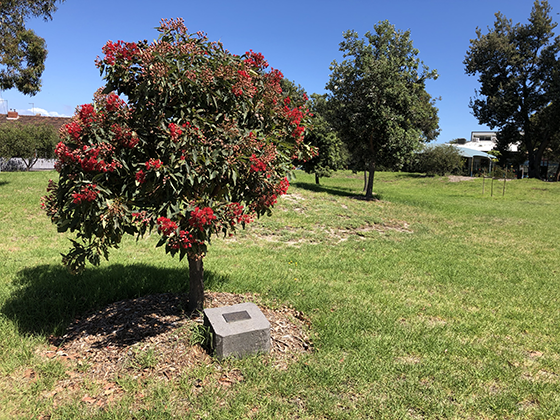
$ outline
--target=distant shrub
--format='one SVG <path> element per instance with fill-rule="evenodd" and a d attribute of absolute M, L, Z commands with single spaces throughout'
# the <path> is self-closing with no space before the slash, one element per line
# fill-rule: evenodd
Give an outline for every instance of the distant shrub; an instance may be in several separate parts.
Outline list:
<path fill-rule="evenodd" d="M 463 159 L 458 150 L 454 146 L 443 144 L 444 145 L 427 146 L 422 152 L 417 155 L 417 158 L 415 170 L 418 172 L 423 172 L 430 176 L 439 175 L 443 176 L 451 174 L 459 174 L 463 166 Z"/>

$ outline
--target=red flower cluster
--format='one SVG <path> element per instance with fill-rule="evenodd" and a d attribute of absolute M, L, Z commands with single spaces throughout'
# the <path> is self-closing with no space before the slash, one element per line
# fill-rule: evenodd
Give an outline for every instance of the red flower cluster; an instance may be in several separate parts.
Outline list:
<path fill-rule="evenodd" d="M 144 184 L 145 182 L 145 172 L 144 174 L 143 170 L 140 170 L 136 173 L 135 177 L 136 181 L 141 184 Z"/>
<path fill-rule="evenodd" d="M 139 141 L 138 137 L 133 137 L 130 129 L 126 128 L 124 129 L 120 126 L 116 124 L 111 125 L 111 130 L 114 134 L 114 140 L 118 143 L 122 144 L 124 147 L 132 149 L 137 145 Z"/>
<path fill-rule="evenodd" d="M 94 201 L 97 197 L 98 193 L 95 189 L 96 189 L 96 184 L 91 184 L 91 186 L 85 186 L 81 188 L 80 192 L 76 192 L 72 194 L 74 204 L 80 204 L 84 202 L 90 202 Z"/>
<path fill-rule="evenodd" d="M 262 54 L 260 53 L 255 53 L 251 50 L 245 53 L 247 57 L 244 61 L 246 65 L 256 68 L 261 69 L 267 68 L 269 65 Z"/>
<path fill-rule="evenodd" d="M 287 193 L 289 186 L 289 182 L 286 176 L 284 179 L 277 185 L 276 190 L 277 194 L 281 195 L 285 195 Z"/>
<path fill-rule="evenodd" d="M 170 123 L 168 126 L 170 132 L 170 136 L 173 141 L 177 141 L 182 134 L 183 133 L 182 131 L 177 124 L 173 123 Z M 184 123 L 183 128 L 187 126 Z"/>
<path fill-rule="evenodd" d="M 193 244 L 202 244 L 205 242 L 194 239 L 192 235 L 188 231 L 181 230 L 178 235 L 174 237 L 169 240 L 168 244 L 170 248 L 175 249 L 183 248 L 185 249 L 192 248 Z"/>
<path fill-rule="evenodd" d="M 93 122 L 95 118 L 96 114 L 94 108 L 92 104 L 85 104 L 80 106 L 78 114 L 81 121 L 87 126 Z"/>
<path fill-rule="evenodd" d="M 251 165 L 250 168 L 250 172 L 255 172 L 266 171 L 266 164 L 258 158 L 257 158 L 255 154 L 251 154 L 253 155 L 250 158 Z"/>
<path fill-rule="evenodd" d="M 207 226 L 217 219 L 215 215 L 213 214 L 213 210 L 209 207 L 201 209 L 197 206 L 190 214 L 189 225 L 193 227 L 200 229 L 198 230 L 203 230 Z"/>
<path fill-rule="evenodd" d="M 81 134 L 82 128 L 78 122 L 74 121 L 70 123 L 65 125 L 66 132 L 75 140 L 79 139 Z"/>
<path fill-rule="evenodd" d="M 126 43 L 120 40 L 114 44 L 112 41 L 108 41 L 101 51 L 105 54 L 105 60 L 106 64 L 110 65 L 114 65 L 117 60 L 131 60 L 139 51 L 136 43 Z"/>
<path fill-rule="evenodd" d="M 260 198 L 259 202 L 259 206 L 263 208 L 269 208 L 273 206 L 277 203 L 277 197 L 276 193 L 271 195 L 264 195 Z"/>
<path fill-rule="evenodd" d="M 117 95 L 113 93 L 112 93 L 107 96 L 106 109 L 108 112 L 112 112 L 116 111 L 124 105 L 124 101 Z"/>
<path fill-rule="evenodd" d="M 237 82 L 232 88 L 232 92 L 238 97 L 245 93 L 248 97 L 253 97 L 256 92 L 256 89 L 252 83 L 251 76 L 247 72 L 243 70 L 238 71 L 239 78 Z"/>
<path fill-rule="evenodd" d="M 144 211 L 131 213 L 134 222 L 135 222 L 146 225 L 151 221 L 151 217 L 147 215 L 147 211 L 143 210 Z"/>
<path fill-rule="evenodd" d="M 239 223 L 249 223 L 253 221 L 254 217 L 249 214 L 243 214 L 244 207 L 240 203 L 234 202 L 227 205 L 225 212 L 225 216 L 230 222 L 232 226 L 234 226 Z"/>
<path fill-rule="evenodd" d="M 97 147 L 88 147 L 84 145 L 82 149 L 78 149 L 72 150 L 62 142 L 59 142 L 55 149 L 55 153 L 58 157 L 58 161 L 56 167 L 59 168 L 61 164 L 68 163 L 78 163 L 85 172 L 112 172 L 116 169 L 122 167 L 120 163 L 115 161 L 108 163 L 104 160 L 98 158 L 101 156 L 110 156 L 114 150 L 113 146 L 107 143 L 102 143 Z"/>
<path fill-rule="evenodd" d="M 178 227 L 176 223 L 165 217 L 159 217 L 157 220 L 158 228 L 158 232 L 165 236 L 171 236 L 171 234 L 175 233 Z"/>
<path fill-rule="evenodd" d="M 152 159 L 154 158 L 150 159 L 145 163 L 146 167 L 146 170 L 156 169 L 156 170 L 160 168 L 162 165 L 162 161 L 158 159 Z"/>
<path fill-rule="evenodd" d="M 289 119 L 291 124 L 295 126 L 294 130 L 291 135 L 296 139 L 302 139 L 305 129 L 306 128 L 300 125 L 304 115 L 300 107 L 295 108 L 291 109 L 286 105 L 284 111 Z"/>

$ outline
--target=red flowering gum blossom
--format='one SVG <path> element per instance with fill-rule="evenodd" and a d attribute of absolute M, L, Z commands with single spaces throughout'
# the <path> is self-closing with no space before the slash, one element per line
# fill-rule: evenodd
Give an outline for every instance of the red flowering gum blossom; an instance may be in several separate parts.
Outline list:
<path fill-rule="evenodd" d="M 116 61 L 131 60 L 139 51 L 136 43 L 126 43 L 121 40 L 115 43 L 109 40 L 102 49 L 102 52 L 106 55 L 104 60 L 107 65 L 114 65 Z"/>
<path fill-rule="evenodd" d="M 156 170 L 160 168 L 162 165 L 162 161 L 158 159 L 153 159 L 153 158 L 151 159 L 145 163 L 146 167 L 146 170 L 156 169 Z"/>
<path fill-rule="evenodd" d="M 92 104 L 83 104 L 85 105 L 81 105 L 78 112 L 80 120 L 87 126 L 89 126 L 94 120 L 96 116 L 96 114 L 94 108 Z"/>
<path fill-rule="evenodd" d="M 287 193 L 289 186 L 289 182 L 286 176 L 284 179 L 280 182 L 276 188 L 277 193 L 280 195 L 284 195 Z"/>
<path fill-rule="evenodd" d="M 119 109 L 124 106 L 125 102 L 117 95 L 113 93 L 110 93 L 107 97 L 106 106 L 105 106 L 107 111 L 109 112 L 113 112 L 118 110 Z"/>
<path fill-rule="evenodd" d="M 81 188 L 80 192 L 76 192 L 72 194 L 74 204 L 80 204 L 84 202 L 90 202 L 94 201 L 97 197 L 98 193 L 96 190 L 96 184 L 91 184 L 91 186 L 85 186 Z"/>
<path fill-rule="evenodd" d="M 178 225 L 174 222 L 167 218 L 163 217 L 159 217 L 157 220 L 158 228 L 158 232 L 162 234 L 164 236 L 169 236 L 176 232 Z"/>
<path fill-rule="evenodd" d="M 173 141 L 177 141 L 179 139 L 183 132 L 179 127 L 178 125 L 174 123 L 170 123 L 168 126 L 168 128 L 170 132 L 170 136 Z M 183 126 L 186 127 L 186 125 Z"/>
<path fill-rule="evenodd" d="M 255 154 L 251 154 L 253 155 L 250 158 L 251 165 L 250 168 L 250 172 L 255 172 L 266 171 L 266 164 L 258 158 L 257 158 Z"/>
<path fill-rule="evenodd" d="M 65 126 L 65 128 L 68 134 L 75 140 L 79 140 L 82 130 L 82 128 L 79 123 L 78 123 L 74 121 Z"/>
<path fill-rule="evenodd" d="M 170 239 L 168 243 L 168 246 L 173 249 L 177 249 L 182 248 L 187 249 L 192 248 L 193 244 L 197 244 L 201 245 L 205 243 L 203 241 L 199 241 L 193 238 L 192 234 L 186 231 L 181 230 L 178 236 Z"/>
<path fill-rule="evenodd" d="M 244 207 L 240 203 L 234 202 L 227 205 L 226 208 L 225 217 L 228 219 L 232 226 L 235 226 L 236 224 L 243 223 L 247 224 L 253 221 L 254 219 L 253 215 L 243 213 Z"/>
<path fill-rule="evenodd" d="M 198 230 L 203 230 L 207 226 L 211 225 L 213 221 L 217 219 L 215 215 L 213 214 L 213 210 L 209 207 L 201 209 L 197 206 L 190 214 L 189 225 L 193 227 L 200 229 Z"/>
<path fill-rule="evenodd" d="M 262 54 L 260 53 L 256 53 L 251 50 L 245 53 L 247 57 L 244 61 L 247 66 L 259 69 L 264 69 L 268 67 L 269 65 Z"/>
<path fill-rule="evenodd" d="M 140 184 L 144 184 L 146 180 L 145 179 L 145 173 L 142 171 L 144 170 L 139 170 L 135 175 L 135 177 L 136 181 Z"/>

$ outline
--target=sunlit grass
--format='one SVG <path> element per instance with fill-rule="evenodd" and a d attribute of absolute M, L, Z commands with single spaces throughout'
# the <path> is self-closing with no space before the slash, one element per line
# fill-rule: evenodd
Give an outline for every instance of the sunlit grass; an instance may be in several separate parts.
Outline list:
<path fill-rule="evenodd" d="M 21 418 L 131 418 L 131 411 L 136 418 L 354 418 L 560 418 L 559 270 L 560 185 L 530 180 L 509 181 L 502 196 L 503 184 L 494 184 L 494 197 L 482 179 L 454 183 L 440 177 L 426 178 L 412 174 L 378 173 L 374 185 L 379 201 L 360 201 L 363 178 L 344 171 L 316 186 L 312 176 L 298 172 L 287 196 L 281 198 L 272 217 L 260 219 L 232 239 L 214 239 L 204 263 L 208 290 L 260 294 L 264 301 L 289 303 L 310 317 L 315 351 L 282 371 L 264 364 L 259 357 L 227 362 L 221 367 L 240 369 L 245 380 L 226 390 L 211 382 L 200 392 L 193 392 L 193 381 L 211 377 L 213 366 L 199 368 L 168 384 L 117 378 L 125 392 L 123 398 L 108 409 L 96 410 L 81 401 L 84 390 L 54 408 L 47 396 L 66 373 L 37 355 L 49 334 L 60 334 L 73 318 L 118 300 L 169 291 L 184 292 L 188 287 L 186 263 L 171 258 L 155 247 L 156 237 L 137 241 L 130 237 L 102 265 L 74 278 L 60 264 L 60 254 L 70 245 L 43 214 L 39 204 L 51 173 L 0 173 L 0 354 L 0 417 Z M 135 359 L 139 366 L 152 365 L 152 354 L 143 352 Z M 27 368 L 37 373 L 34 381 L 24 379 Z"/>

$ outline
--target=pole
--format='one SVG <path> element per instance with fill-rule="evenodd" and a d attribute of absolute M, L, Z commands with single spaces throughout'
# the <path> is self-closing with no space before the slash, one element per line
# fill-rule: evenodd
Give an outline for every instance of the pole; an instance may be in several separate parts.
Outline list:
<path fill-rule="evenodd" d="M 507 165 L 505 168 L 504 175 L 504 179 L 503 192 L 503 196 L 505 196 L 505 189 L 507 177 Z"/>

